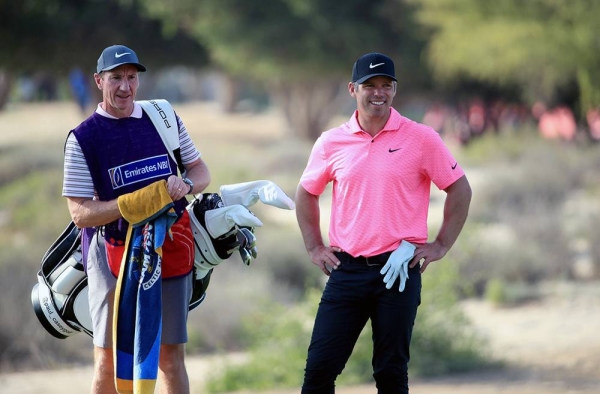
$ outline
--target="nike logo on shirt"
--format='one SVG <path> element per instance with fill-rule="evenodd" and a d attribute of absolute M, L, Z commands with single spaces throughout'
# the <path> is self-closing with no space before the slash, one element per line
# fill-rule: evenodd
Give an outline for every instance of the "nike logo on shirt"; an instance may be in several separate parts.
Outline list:
<path fill-rule="evenodd" d="M 456 163 L 451 167 L 452 169 L 453 170 L 457 167 L 457 163 Z"/>
<path fill-rule="evenodd" d="M 389 151 L 390 153 L 400 150 L 401 148 L 394 149 L 390 148 L 389 147 Z"/>

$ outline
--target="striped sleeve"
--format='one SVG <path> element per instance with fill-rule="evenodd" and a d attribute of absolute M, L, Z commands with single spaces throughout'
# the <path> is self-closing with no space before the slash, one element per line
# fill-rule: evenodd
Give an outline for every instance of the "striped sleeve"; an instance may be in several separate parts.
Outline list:
<path fill-rule="evenodd" d="M 201 155 L 195 146 L 188 133 L 186 128 L 181 119 L 178 115 L 176 115 L 178 124 L 179 132 L 180 154 L 181 152 L 182 163 L 185 165 L 193 162 L 200 159 Z"/>
<path fill-rule="evenodd" d="M 93 198 L 95 193 L 91 175 L 80 146 L 74 135 L 71 133 L 67 140 L 65 148 L 64 171 L 64 175 L 62 195 L 66 197 L 78 197 Z"/>

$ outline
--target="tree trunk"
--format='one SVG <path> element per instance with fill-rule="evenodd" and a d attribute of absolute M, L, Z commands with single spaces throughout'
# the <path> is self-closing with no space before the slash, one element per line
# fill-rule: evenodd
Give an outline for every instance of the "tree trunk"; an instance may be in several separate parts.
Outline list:
<path fill-rule="evenodd" d="M 227 74 L 223 74 L 222 77 L 223 78 L 222 83 L 219 88 L 218 95 L 218 101 L 220 105 L 222 111 L 227 114 L 235 113 L 237 102 L 238 104 L 240 93 L 240 83 L 238 79 L 234 77 Z"/>
<path fill-rule="evenodd" d="M 348 93 L 345 85 L 341 85 L 336 82 L 323 82 L 313 81 L 310 83 L 282 83 L 274 88 L 274 94 L 276 97 L 276 102 L 282 110 L 290 128 L 291 132 L 301 138 L 313 141 L 317 139 L 327 126 L 332 117 L 338 113 L 344 98 L 346 98 Z"/>
<path fill-rule="evenodd" d="M 4 109 L 9 99 L 12 85 L 12 81 L 11 80 L 10 75 L 7 71 L 0 69 L 0 112 Z"/>

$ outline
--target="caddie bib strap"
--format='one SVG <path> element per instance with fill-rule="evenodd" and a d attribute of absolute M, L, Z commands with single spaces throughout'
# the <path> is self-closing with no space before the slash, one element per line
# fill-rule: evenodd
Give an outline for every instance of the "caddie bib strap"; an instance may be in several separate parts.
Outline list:
<path fill-rule="evenodd" d="M 148 115 L 156 128 L 164 144 L 167 148 L 171 157 L 177 164 L 181 174 L 185 174 L 185 169 L 182 163 L 180 154 L 179 129 L 176 117 L 173 108 L 167 100 L 161 99 L 156 99 L 145 101 L 136 101 Z"/>

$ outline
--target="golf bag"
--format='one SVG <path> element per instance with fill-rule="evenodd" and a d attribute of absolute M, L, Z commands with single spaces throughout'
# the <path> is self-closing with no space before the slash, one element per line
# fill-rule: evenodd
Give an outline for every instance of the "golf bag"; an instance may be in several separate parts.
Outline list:
<path fill-rule="evenodd" d="M 81 239 L 82 231 L 71 222 L 42 258 L 41 267 L 37 275 L 37 282 L 33 287 L 31 294 L 32 305 L 38 319 L 44 328 L 54 337 L 64 339 L 78 332 L 83 332 L 93 337 L 91 318 L 89 308 L 87 278 L 82 260 Z M 213 268 L 228 258 L 241 247 L 240 255 L 247 266 L 252 258 L 256 258 L 256 240 L 253 233 L 254 228 L 244 227 L 242 232 L 237 225 L 233 225 L 226 233 L 216 238 L 210 236 L 205 212 L 223 207 L 223 202 L 217 193 L 206 193 L 195 199 L 187 207 L 194 237 L 195 251 L 195 258 L 193 270 L 193 288 L 189 306 L 189 310 L 196 308 L 205 298 Z"/>

